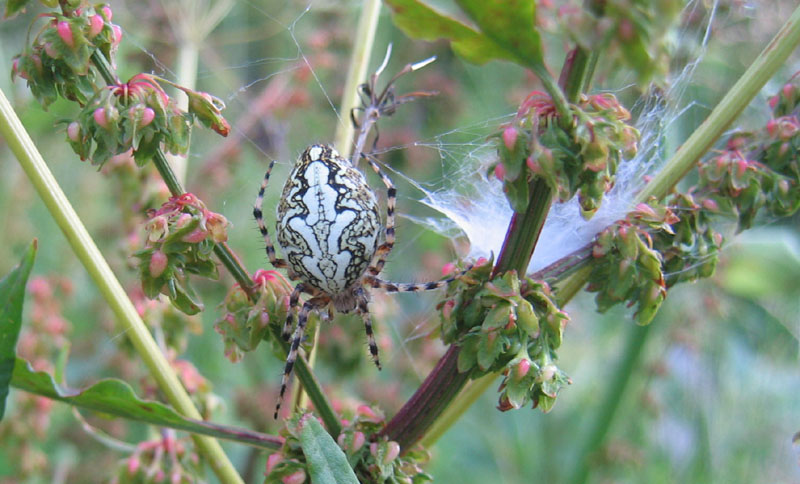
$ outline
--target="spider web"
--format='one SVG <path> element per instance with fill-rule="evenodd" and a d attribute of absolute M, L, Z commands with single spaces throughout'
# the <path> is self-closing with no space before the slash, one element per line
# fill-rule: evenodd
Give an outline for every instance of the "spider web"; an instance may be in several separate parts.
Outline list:
<path fill-rule="evenodd" d="M 411 143 L 382 147 L 376 154 L 380 160 L 395 150 L 420 149 L 440 164 L 440 177 L 421 182 L 385 164 L 384 168 L 398 184 L 402 181 L 404 188 L 398 190 L 398 199 L 407 206 L 425 209 L 426 215 L 411 215 L 399 209 L 398 216 L 449 238 L 468 241 L 468 258 L 498 256 L 512 213 L 498 180 L 486 176 L 487 169 L 496 157 L 494 145 L 486 139 L 500 125 L 513 119 L 513 109 L 453 128 L 434 136 Z M 694 60 L 669 75 L 665 90 L 655 89 L 638 100 L 630 111 L 638 115 L 635 125 L 641 133 L 640 150 L 635 158 L 620 163 L 615 186 L 606 196 L 598 212 L 589 221 L 581 219 L 577 200 L 556 204 L 551 208 L 528 271 L 540 269 L 588 243 L 600 231 L 633 209 L 632 200 L 645 183 L 645 176 L 655 174 L 680 143 L 671 127 L 681 123 L 687 114 L 699 110 L 706 113 L 711 109 L 690 99 L 686 90 L 692 85 L 697 67 L 703 58 L 717 10 L 718 1 L 706 8 L 700 1 L 692 1 L 685 6 L 684 16 L 699 15 L 704 16 L 705 36 L 688 56 Z M 224 65 L 221 70 L 234 72 L 257 66 L 269 66 L 269 72 L 244 84 L 228 86 L 228 92 L 213 92 L 231 104 L 246 108 L 251 94 L 275 77 L 290 75 L 302 66 L 308 69 L 314 80 L 312 84 L 323 96 L 338 123 L 349 122 L 349 118 L 338 112 L 337 103 L 306 54 L 305 40 L 298 36 L 298 27 L 328 6 L 322 2 L 304 4 L 284 21 L 251 0 L 243 2 L 274 26 L 291 46 L 285 55 L 252 59 L 240 64 Z M 126 37 L 151 59 L 165 77 L 174 78 L 174 73 L 138 40 L 134 32 L 126 32 Z M 407 343 L 427 333 L 429 329 L 422 324 L 407 329 L 407 335 L 397 334 L 404 350 Z M 395 260 L 413 246 L 415 240 L 401 236 L 391 255 Z M 268 159 L 276 157 L 261 147 L 233 124 L 234 131 Z M 412 310 L 399 303 L 396 307 L 399 319 L 412 320 Z M 220 73 L 217 69 L 198 72 L 198 81 Z M 632 78 L 629 85 L 611 92 L 620 95 L 634 89 Z M 372 59 L 382 58 L 382 46 L 377 44 Z M 294 157 L 278 157 L 279 164 L 290 165 Z M 236 187 L 248 193 L 255 189 L 251 184 Z M 684 32 L 680 32 L 673 37 L 676 44 L 681 42 Z M 320 139 L 316 137 L 308 140 L 307 145 Z M 291 11 L 292 1 L 284 4 Z M 302 147 L 293 147 L 298 152 Z"/>

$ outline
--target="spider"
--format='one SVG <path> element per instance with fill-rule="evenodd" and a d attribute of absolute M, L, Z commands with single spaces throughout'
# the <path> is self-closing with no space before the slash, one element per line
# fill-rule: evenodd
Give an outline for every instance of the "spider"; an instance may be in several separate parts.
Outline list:
<path fill-rule="evenodd" d="M 308 147 L 299 158 L 286 181 L 277 209 L 277 239 L 286 259 L 278 258 L 263 219 L 262 207 L 263 199 L 275 161 L 270 162 L 255 202 L 253 214 L 265 242 L 267 256 L 274 267 L 287 269 L 290 280 L 299 280 L 289 298 L 289 311 L 282 330 L 283 339 L 291 341 L 281 382 L 280 394 L 274 415 L 276 420 L 311 311 L 357 312 L 364 322 L 370 354 L 376 366 L 381 367 L 368 306 L 370 298 L 365 287 L 381 288 L 389 292 L 413 292 L 440 288 L 454 281 L 466 271 L 440 281 L 411 284 L 392 283 L 378 278 L 395 241 L 395 216 L 396 190 L 391 180 L 368 155 L 362 155 L 387 188 L 386 221 L 383 243 L 378 244 L 382 227 L 376 197 L 362 173 L 330 146 L 318 144 Z M 311 295 L 298 311 L 301 293 Z M 297 312 L 297 324 L 291 332 L 295 312 Z"/>

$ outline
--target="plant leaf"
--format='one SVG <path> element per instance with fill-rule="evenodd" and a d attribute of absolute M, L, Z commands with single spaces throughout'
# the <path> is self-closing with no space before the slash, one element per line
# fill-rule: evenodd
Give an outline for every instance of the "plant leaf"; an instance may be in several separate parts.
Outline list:
<path fill-rule="evenodd" d="M 306 458 L 311 479 L 314 484 L 358 484 L 358 481 L 343 451 L 317 420 L 314 416 L 308 415 L 301 423 L 300 440 L 303 452 Z"/>
<path fill-rule="evenodd" d="M 467 25 L 457 20 L 440 13 L 418 0 L 386 0 L 385 2 L 394 12 L 394 23 L 410 37 L 431 41 L 439 39 L 445 39 L 449 41 L 454 52 L 467 61 L 478 64 L 483 64 L 493 59 L 516 60 L 514 54 L 506 50 L 491 39 Z"/>
<path fill-rule="evenodd" d="M 536 5 L 534 0 L 455 0 L 458 4 L 477 25 L 485 36 L 489 38 L 506 51 L 514 54 L 517 63 L 527 67 L 543 66 L 543 57 L 540 38 L 535 24 L 536 18 Z"/>
<path fill-rule="evenodd" d="M 18 389 L 63 402 L 78 407 L 151 424 L 234 441 L 261 448 L 274 449 L 280 448 L 283 442 L 281 438 L 240 428 L 220 425 L 183 417 L 169 407 L 159 402 L 142 400 L 138 398 L 130 386 L 123 381 L 115 379 L 104 379 L 84 389 L 69 389 L 57 384 L 48 373 L 33 371 L 28 362 L 17 357 L 10 385 Z"/>
<path fill-rule="evenodd" d="M 27 280 L 33 264 L 37 248 L 37 241 L 33 240 L 21 262 L 6 276 L 0 282 L 0 419 L 4 416 L 6 398 L 9 391 L 9 385 L 15 365 L 16 346 L 21 326 L 23 304 Z"/>
<path fill-rule="evenodd" d="M 8 0 L 6 6 L 5 13 L 4 15 L 6 19 L 10 18 L 18 13 L 25 8 L 25 7 L 30 0 Z M 0 417 L 2 416 L 0 413 Z"/>

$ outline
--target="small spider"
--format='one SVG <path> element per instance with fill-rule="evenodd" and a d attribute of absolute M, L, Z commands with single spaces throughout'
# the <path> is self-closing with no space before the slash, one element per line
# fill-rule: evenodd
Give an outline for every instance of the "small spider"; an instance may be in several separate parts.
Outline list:
<path fill-rule="evenodd" d="M 290 280 L 300 280 L 289 297 L 289 312 L 281 333 L 286 341 L 291 340 L 274 417 L 278 415 L 310 312 L 332 310 L 342 313 L 355 312 L 362 316 L 368 340 L 369 351 L 377 367 L 381 368 L 371 320 L 368 309 L 369 295 L 365 287 L 381 288 L 389 292 L 411 292 L 436 289 L 452 282 L 464 273 L 440 281 L 414 284 L 401 284 L 384 281 L 378 277 L 395 242 L 395 217 L 396 189 L 388 177 L 369 156 L 363 156 L 387 188 L 386 224 L 383 243 L 378 243 L 382 227 L 376 198 L 361 172 L 356 169 L 333 148 L 326 145 L 312 145 L 303 152 L 288 177 L 277 210 L 277 239 L 286 259 L 278 258 L 263 220 L 262 205 L 274 161 L 270 163 L 255 201 L 253 213 L 266 245 L 266 253 L 274 267 L 287 269 Z M 311 296 L 298 311 L 301 292 Z M 297 325 L 289 335 L 297 311 Z"/>

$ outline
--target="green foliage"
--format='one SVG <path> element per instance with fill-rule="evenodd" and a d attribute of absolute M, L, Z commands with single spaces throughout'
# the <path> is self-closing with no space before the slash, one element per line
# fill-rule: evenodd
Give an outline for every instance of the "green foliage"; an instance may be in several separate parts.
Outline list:
<path fill-rule="evenodd" d="M 421 465 L 427 462 L 430 457 L 426 450 L 412 449 L 400 455 L 401 449 L 398 444 L 383 437 L 369 438 L 378 434 L 385 424 L 381 414 L 369 406 L 361 405 L 352 419 L 343 421 L 342 429 L 335 441 L 311 413 L 290 419 L 281 434 L 286 439 L 282 449 L 268 458 L 265 484 L 274 484 L 290 482 L 302 482 L 301 476 L 310 475 L 312 482 L 388 482 L 419 484 L 432 481 L 431 477 L 422 471 Z"/>
<path fill-rule="evenodd" d="M 17 358 L 10 384 L 15 388 L 92 411 L 156 425 L 236 441 L 263 448 L 275 448 L 278 444 L 274 437 L 244 429 L 219 425 L 183 417 L 162 403 L 140 399 L 126 382 L 116 379 L 104 379 L 84 389 L 70 389 L 57 384 L 49 374 L 39 371 L 34 371 L 25 360 Z"/>
<path fill-rule="evenodd" d="M 299 420 L 300 432 L 299 438 L 303 453 L 308 463 L 308 471 L 313 482 L 323 484 L 350 484 L 359 482 L 348 462 L 347 458 L 342 450 L 317 420 L 312 415 L 306 415 Z"/>
<path fill-rule="evenodd" d="M 508 60 L 527 67 L 533 67 L 538 70 L 543 68 L 543 59 L 538 31 L 534 29 L 536 5 L 533 0 L 523 0 L 505 1 L 501 0 L 481 1 L 464 0 L 457 3 L 476 24 L 480 30 L 476 30 L 453 18 L 438 12 L 423 2 L 416 0 L 387 0 L 387 4 L 394 12 L 394 22 L 409 36 L 426 40 L 446 39 L 450 42 L 454 52 L 468 61 L 479 64 L 483 64 L 493 59 Z"/>
<path fill-rule="evenodd" d="M 22 313 L 26 284 L 36 255 L 37 245 L 35 239 L 18 265 L 0 281 L 0 421 L 4 416 L 8 391 L 15 365 L 16 346 L 22 324 Z"/>

